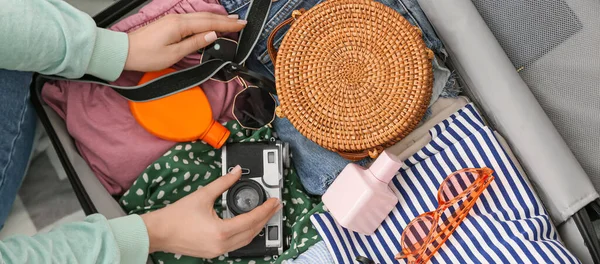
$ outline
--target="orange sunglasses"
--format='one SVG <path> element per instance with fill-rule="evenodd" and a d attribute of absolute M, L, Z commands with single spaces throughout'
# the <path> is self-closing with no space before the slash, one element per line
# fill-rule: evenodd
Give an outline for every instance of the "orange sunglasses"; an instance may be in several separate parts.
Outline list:
<path fill-rule="evenodd" d="M 489 168 L 471 168 L 457 171 L 449 175 L 441 184 L 438 190 L 438 208 L 434 211 L 425 213 L 418 216 L 410 222 L 404 230 L 401 238 L 402 252 L 396 255 L 396 259 L 407 259 L 409 263 L 426 263 L 434 255 L 460 224 L 468 214 L 481 194 L 490 184 L 494 179 L 493 170 Z M 440 222 L 441 216 L 445 210 L 458 204 L 460 202 L 460 206 L 446 219 Z"/>

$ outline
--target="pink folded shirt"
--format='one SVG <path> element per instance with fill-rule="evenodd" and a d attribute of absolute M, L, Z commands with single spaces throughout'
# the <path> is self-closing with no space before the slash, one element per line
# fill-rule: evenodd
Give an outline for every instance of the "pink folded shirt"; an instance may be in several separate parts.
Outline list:
<path fill-rule="evenodd" d="M 42 92 L 43 100 L 65 120 L 68 131 L 73 138 L 80 153 L 87 162 L 100 181 L 111 194 L 119 194 L 127 190 L 142 171 L 176 143 L 162 140 L 150 134 L 139 125 L 131 114 L 127 100 L 110 88 L 101 85 L 64 81 L 46 84 Z M 227 13 L 217 0 L 155 0 L 144 7 L 137 13 L 114 25 L 110 30 L 125 32 L 133 31 L 167 14 L 179 13 L 206 12 L 221 14 Z M 223 83 L 214 81 L 208 81 L 201 85 L 210 102 L 214 119 L 223 122 L 233 119 L 231 108 L 235 94 L 242 89 L 238 82 Z M 143 73 L 125 71 L 115 83 L 119 85 L 136 85 Z M 201 56 L 194 54 L 185 58 L 173 67 L 180 69 L 198 64 Z M 237 34 L 225 34 L 222 36 L 235 39 Z"/>

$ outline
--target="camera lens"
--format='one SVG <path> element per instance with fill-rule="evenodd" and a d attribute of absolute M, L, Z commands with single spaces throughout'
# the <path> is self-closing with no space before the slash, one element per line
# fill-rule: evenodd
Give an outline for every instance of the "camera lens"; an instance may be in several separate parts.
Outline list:
<path fill-rule="evenodd" d="M 230 188 L 227 194 L 227 205 L 230 211 L 235 215 L 246 213 L 252 210 L 266 201 L 266 195 L 264 190 L 260 184 L 255 181 L 247 179 L 239 181 Z"/>
<path fill-rule="evenodd" d="M 246 187 L 238 191 L 235 196 L 235 203 L 237 207 L 243 211 L 247 212 L 252 210 L 253 209 L 258 206 L 259 200 L 259 196 L 258 192 L 254 189 Z"/>

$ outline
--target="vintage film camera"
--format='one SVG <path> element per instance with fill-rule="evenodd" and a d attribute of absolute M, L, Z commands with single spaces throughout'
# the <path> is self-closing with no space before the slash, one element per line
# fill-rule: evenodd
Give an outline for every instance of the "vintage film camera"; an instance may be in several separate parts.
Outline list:
<path fill-rule="evenodd" d="M 235 143 L 226 145 L 222 149 L 222 175 L 226 174 L 237 165 L 242 166 L 242 178 L 222 195 L 223 216 L 224 219 L 248 212 L 265 202 L 269 198 L 275 198 L 282 199 L 283 178 L 284 170 L 290 166 L 290 157 L 288 143 L 273 140 L 268 142 L 250 143 Z M 249 245 L 225 255 L 231 257 L 244 257 L 273 256 L 282 254 L 287 242 L 283 237 L 283 214 L 280 209 L 268 222 L 261 233 L 255 237 Z"/>

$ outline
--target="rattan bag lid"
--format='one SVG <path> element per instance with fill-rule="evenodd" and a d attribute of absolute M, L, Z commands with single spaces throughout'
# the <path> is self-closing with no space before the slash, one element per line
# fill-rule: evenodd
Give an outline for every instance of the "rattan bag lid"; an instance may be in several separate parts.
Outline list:
<path fill-rule="evenodd" d="M 281 44 L 276 58 L 275 69 L 276 84 L 280 103 L 277 114 L 288 119 L 301 134 L 325 148 L 338 152 L 347 159 L 355 160 L 368 156 L 375 157 L 385 148 L 392 145 L 410 133 L 422 119 L 430 100 L 433 78 L 431 61 L 434 53 L 425 46 L 420 30 L 413 26 L 396 11 L 380 3 L 370 0 L 328 0 L 303 13 L 293 21 Z"/>

